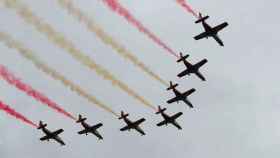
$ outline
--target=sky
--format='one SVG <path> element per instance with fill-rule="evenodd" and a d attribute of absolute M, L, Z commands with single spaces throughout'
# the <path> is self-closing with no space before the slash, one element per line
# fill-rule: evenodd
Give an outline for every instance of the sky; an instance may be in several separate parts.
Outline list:
<path fill-rule="evenodd" d="M 167 87 L 156 81 L 128 61 L 119 56 L 111 47 L 105 44 L 95 35 L 58 5 L 57 0 L 21 0 L 31 8 L 33 12 L 66 36 L 70 40 L 81 50 L 142 96 L 148 100 L 155 106 L 160 105 L 167 108 L 167 113 L 171 114 L 181 111 L 185 114 L 177 120 L 184 130 L 179 131 L 172 126 L 159 127 L 155 125 L 163 119 L 155 114 L 154 110 L 142 104 L 83 65 L 78 62 L 63 50 L 52 43 L 32 26 L 26 23 L 13 10 L 5 8 L 0 2 L 0 31 L 8 33 L 34 51 L 48 65 L 108 105 L 118 113 L 123 110 L 129 113 L 132 120 L 144 117 L 147 119 L 141 126 L 148 135 L 142 137 L 134 131 L 124 132 L 118 130 L 125 125 L 113 115 L 94 105 L 39 70 L 29 61 L 21 57 L 16 49 L 10 49 L 0 42 L 0 63 L 4 65 L 18 77 L 56 102 L 69 112 L 75 115 L 82 114 L 86 116 L 89 124 L 103 123 L 104 127 L 100 128 L 100 132 L 104 137 L 104 141 L 98 141 L 93 135 L 81 136 L 76 133 L 82 128 L 72 120 L 58 113 L 23 93 L 3 80 L 0 80 L 0 100 L 9 105 L 36 123 L 43 119 L 51 130 L 62 128 L 66 131 L 60 135 L 67 145 L 62 147 L 54 142 L 40 142 L 42 132 L 17 120 L 3 112 L 0 112 L 0 157 L 6 158 L 23 157 L 38 157 L 42 158 L 57 157 L 65 157 L 72 158 L 80 156 L 85 158 L 100 157 L 131 157 L 140 158 L 144 157 L 165 158 L 171 157 L 208 158 L 236 157 L 243 158 L 251 157 L 258 158 L 277 158 L 280 154 L 279 147 L 280 128 L 279 115 L 280 109 L 278 96 L 280 89 L 277 85 L 280 78 L 276 68 L 279 67 L 279 57 L 278 36 L 280 24 L 276 18 L 279 3 L 275 1 L 267 2 L 263 0 L 252 1 L 194 0 L 187 1 L 194 9 L 210 16 L 208 23 L 214 25 L 227 21 L 230 25 L 221 32 L 220 37 L 224 40 L 225 47 L 219 47 L 213 39 L 195 41 L 192 37 L 204 31 L 200 25 L 194 24 L 195 18 L 184 10 L 173 0 L 143 0 L 139 1 L 119 0 L 122 4 L 150 30 L 177 52 L 181 51 L 190 54 L 190 62 L 197 62 L 206 57 L 209 61 L 201 70 L 208 81 L 202 82 L 194 76 L 179 79 L 175 76 L 185 67 L 176 63 L 176 58 L 161 48 L 117 14 L 111 11 L 99 0 L 88 1 L 84 0 L 74 1 L 76 6 L 85 12 L 92 18 L 110 35 L 116 39 L 142 61 L 152 70 L 167 81 L 171 80 L 180 84 L 178 89 L 184 91 L 195 87 L 197 91 L 189 98 L 196 108 L 190 109 L 182 103 L 166 105 L 166 101 L 174 95 L 170 92 L 165 91 Z"/>

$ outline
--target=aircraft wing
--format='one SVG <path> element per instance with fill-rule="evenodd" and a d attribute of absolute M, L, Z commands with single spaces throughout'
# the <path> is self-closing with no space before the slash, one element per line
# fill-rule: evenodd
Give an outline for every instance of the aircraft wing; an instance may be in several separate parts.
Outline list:
<path fill-rule="evenodd" d="M 64 131 L 63 129 L 59 129 L 59 130 L 53 132 L 54 135 L 58 135 Z"/>
<path fill-rule="evenodd" d="M 41 141 L 43 141 L 53 138 L 48 135 L 45 136 L 40 138 Z"/>
<path fill-rule="evenodd" d="M 208 62 L 207 59 L 204 59 L 202 60 L 196 64 L 195 65 L 199 67 L 200 67 L 207 63 Z"/>
<path fill-rule="evenodd" d="M 86 129 L 83 130 L 78 132 L 78 134 L 85 134 L 89 131 Z"/>
<path fill-rule="evenodd" d="M 193 106 L 191 102 L 186 99 L 182 100 L 191 108 L 193 108 Z"/>
<path fill-rule="evenodd" d="M 167 101 L 168 104 L 171 104 L 172 103 L 180 100 L 179 97 L 175 97 Z"/>
<path fill-rule="evenodd" d="M 145 133 L 140 127 L 138 127 L 136 128 L 134 129 L 143 135 L 145 135 Z"/>
<path fill-rule="evenodd" d="M 191 89 L 183 93 L 182 95 L 186 97 L 190 95 L 196 91 L 194 88 Z"/>
<path fill-rule="evenodd" d="M 205 38 L 210 34 L 208 32 L 204 32 L 194 37 L 195 40 L 199 40 L 203 38 Z"/>
<path fill-rule="evenodd" d="M 128 125 L 120 129 L 120 131 L 125 131 L 131 129 L 131 126 Z"/>
<path fill-rule="evenodd" d="M 205 81 L 206 80 L 204 76 L 199 72 L 198 72 L 194 74 L 198 75 L 196 76 L 198 77 L 203 81 Z"/>
<path fill-rule="evenodd" d="M 157 126 L 161 126 L 166 124 L 167 122 L 168 121 L 164 120 L 163 121 L 158 123 Z"/>
<path fill-rule="evenodd" d="M 182 77 L 188 74 L 189 74 L 189 69 L 187 69 L 183 71 L 176 76 L 181 77 Z"/>
<path fill-rule="evenodd" d="M 55 140 L 62 145 L 66 145 L 65 144 L 60 137 L 58 137 L 58 136 L 53 139 Z"/>
<path fill-rule="evenodd" d="M 103 138 L 99 133 L 100 132 L 96 131 L 91 133 L 95 134 L 94 135 L 100 139 L 104 139 Z"/>
<path fill-rule="evenodd" d="M 171 123 L 180 130 L 183 128 L 178 124 L 178 123 L 174 121 L 174 122 Z"/>
<path fill-rule="evenodd" d="M 184 113 L 180 112 L 176 114 L 170 117 L 174 120 L 175 120 L 183 114 Z"/>
<path fill-rule="evenodd" d="M 45 136 L 40 138 L 41 141 L 44 141 L 49 139 L 53 139 L 62 145 L 66 145 L 65 144 L 60 137 L 56 136 L 57 137 L 52 137 L 48 135 Z"/>
<path fill-rule="evenodd" d="M 215 30 L 217 32 L 221 31 L 223 29 L 227 26 L 228 26 L 228 23 L 226 22 L 223 23 L 213 28 L 213 30 Z"/>
<path fill-rule="evenodd" d="M 134 124 L 138 126 L 139 125 L 146 120 L 143 118 L 141 119 L 140 119 L 134 122 Z"/>
<path fill-rule="evenodd" d="M 218 42 L 220 46 L 224 46 L 224 45 L 221 39 L 217 36 L 217 35 L 212 37 Z"/>

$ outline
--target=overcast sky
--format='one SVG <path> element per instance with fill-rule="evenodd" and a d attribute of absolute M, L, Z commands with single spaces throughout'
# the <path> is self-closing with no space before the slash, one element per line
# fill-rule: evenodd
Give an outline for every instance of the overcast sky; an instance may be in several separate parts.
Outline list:
<path fill-rule="evenodd" d="M 167 81 L 171 80 L 180 83 L 179 89 L 183 91 L 192 88 L 198 89 L 190 98 L 196 108 L 192 110 L 182 103 L 166 105 L 165 101 L 174 95 L 166 91 L 164 86 L 151 78 L 128 61 L 119 56 L 116 52 L 105 44 L 72 17 L 53 0 L 22 0 L 31 7 L 33 11 L 56 29 L 64 34 L 80 49 L 156 106 L 161 105 L 168 108 L 167 113 L 171 114 L 180 111 L 185 114 L 177 120 L 184 129 L 180 131 L 171 126 L 157 128 L 156 124 L 163 119 L 155 115 L 153 111 L 137 101 L 75 60 L 61 49 L 49 42 L 46 37 L 24 21 L 12 10 L 6 9 L 1 3 L 0 16 L 1 22 L 0 31 L 8 33 L 36 52 L 38 56 L 50 66 L 76 83 L 118 112 L 124 110 L 130 113 L 130 119 L 137 119 L 143 116 L 148 120 L 141 125 L 147 135 L 142 137 L 136 132 L 120 132 L 119 129 L 125 125 L 111 114 L 90 103 L 36 68 L 31 62 L 22 58 L 16 50 L 7 48 L 4 44 L 0 42 L 0 63 L 6 66 L 24 81 L 48 96 L 74 115 L 82 114 L 88 117 L 88 122 L 92 124 L 103 122 L 104 126 L 99 131 L 104 137 L 104 141 L 99 141 L 92 135 L 82 136 L 76 134 L 82 128 L 71 120 L 47 107 L 8 84 L 4 80 L 0 80 L 0 100 L 10 105 L 36 123 L 40 120 L 47 122 L 51 130 L 62 128 L 66 131 L 60 135 L 67 145 L 62 147 L 54 142 L 39 142 L 42 132 L 25 124 L 2 112 L 0 114 L 0 158 L 31 157 L 47 158 L 52 157 L 67 157 L 71 158 L 80 157 L 88 158 L 97 157 L 128 157 L 179 158 L 183 157 L 194 158 L 246 158 L 250 157 L 259 158 L 278 158 L 280 154 L 279 145 L 280 145 L 279 96 L 280 91 L 279 84 L 280 76 L 277 71 L 279 66 L 279 22 L 278 17 L 279 3 L 275 1 L 265 2 L 264 0 L 248 1 L 237 0 L 233 1 L 217 0 L 207 1 L 203 0 L 189 1 L 196 11 L 200 11 L 210 15 L 209 24 L 214 25 L 226 21 L 230 25 L 219 34 L 226 46 L 222 48 L 212 39 L 196 41 L 192 38 L 203 31 L 202 26 L 194 24 L 194 17 L 185 11 L 172 0 L 143 0 L 139 1 L 125 0 L 119 0 L 127 8 L 153 32 L 177 52 L 182 51 L 190 54 L 190 60 L 194 63 L 206 57 L 209 61 L 201 70 L 208 82 L 202 82 L 194 76 L 178 79 L 175 75 L 185 67 L 176 63 L 176 59 L 154 43 L 119 16 L 111 11 L 99 0 L 76 0 L 75 4 L 94 19 L 105 31 L 116 39 L 155 72 Z"/>

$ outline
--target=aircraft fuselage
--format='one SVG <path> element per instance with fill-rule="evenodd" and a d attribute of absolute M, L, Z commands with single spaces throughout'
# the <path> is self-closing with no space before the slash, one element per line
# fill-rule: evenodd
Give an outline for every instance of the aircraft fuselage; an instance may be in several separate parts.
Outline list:
<path fill-rule="evenodd" d="M 164 119 L 165 120 L 157 124 L 157 126 L 167 125 L 166 126 L 169 124 L 172 124 L 180 130 L 181 129 L 183 128 L 176 122 L 176 118 L 177 118 L 181 115 L 183 114 L 181 112 L 176 114 L 172 116 L 170 116 L 165 113 L 164 112 L 163 110 L 161 113 L 161 114 Z"/>
<path fill-rule="evenodd" d="M 129 118 L 124 118 L 125 123 L 130 127 L 128 128 L 136 128 L 136 126 L 132 123 L 133 122 L 128 119 Z"/>
<path fill-rule="evenodd" d="M 82 121 L 81 123 L 82 125 L 85 129 L 89 129 L 90 127 L 86 122 Z"/>
<path fill-rule="evenodd" d="M 190 73 L 194 73 L 198 72 L 198 71 L 200 67 L 195 65 L 192 65 L 187 68 L 187 69 L 189 73 L 188 72 L 188 76 Z"/>
<path fill-rule="evenodd" d="M 176 97 L 180 97 L 181 99 L 185 99 L 184 98 L 181 93 L 181 91 L 180 93 L 177 89 L 173 88 L 173 91 Z"/>
<path fill-rule="evenodd" d="M 52 132 L 45 128 L 42 128 L 42 130 L 45 134 L 51 138 L 55 138 L 57 136 L 52 133 Z M 47 139 L 48 141 L 50 140 L 48 139 Z"/>
<path fill-rule="evenodd" d="M 202 24 L 206 32 L 208 32 L 209 36 L 208 34 L 208 37 L 212 36 L 216 36 L 217 34 L 217 32 L 208 24 L 204 21 L 203 20 Z"/>
<path fill-rule="evenodd" d="M 171 123 L 175 121 L 173 120 L 172 120 L 170 116 L 169 116 L 163 112 L 161 114 L 165 121 L 166 121 L 166 125 L 167 123 Z"/>

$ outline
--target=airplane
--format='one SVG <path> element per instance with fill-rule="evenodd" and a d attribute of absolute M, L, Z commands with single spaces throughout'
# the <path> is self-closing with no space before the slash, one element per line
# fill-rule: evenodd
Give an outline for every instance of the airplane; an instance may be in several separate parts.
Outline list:
<path fill-rule="evenodd" d="M 227 24 L 229 23 L 225 22 L 217 26 L 213 27 L 210 26 L 210 25 L 205 22 L 205 20 L 209 18 L 209 16 L 202 17 L 202 15 L 203 14 L 199 13 L 199 19 L 194 23 L 199 23 L 201 22 L 204 28 L 205 32 L 202 33 L 194 37 L 195 40 L 199 40 L 203 38 L 213 37 L 219 44 L 220 46 L 224 46 L 223 41 L 219 38 L 218 33 L 220 31 L 229 25 Z"/>
<path fill-rule="evenodd" d="M 99 123 L 93 126 L 91 126 L 84 121 L 88 118 L 83 118 L 82 115 L 79 115 L 78 120 L 75 122 L 80 123 L 81 123 L 81 124 L 84 128 L 85 129 L 80 131 L 77 133 L 81 135 L 84 134 L 88 135 L 88 133 L 91 133 L 95 135 L 99 140 L 103 139 L 103 138 L 99 133 L 97 130 L 99 128 L 104 125 L 101 123 Z"/>
<path fill-rule="evenodd" d="M 183 93 L 182 93 L 175 88 L 178 86 L 177 82 L 174 86 L 173 84 L 170 80 L 170 86 L 166 89 L 169 90 L 173 90 L 173 91 L 175 95 L 175 97 L 167 101 L 168 104 L 170 104 L 174 102 L 175 102 L 179 103 L 177 102 L 181 101 L 185 102 L 190 108 L 193 108 L 193 106 L 191 102 L 186 98 L 197 90 L 194 89 L 194 88 L 191 89 Z"/>
<path fill-rule="evenodd" d="M 124 120 L 127 125 L 127 126 L 124 127 L 119 130 L 122 131 L 126 131 L 126 130 L 130 131 L 130 129 L 134 129 L 139 132 L 142 136 L 146 134 L 145 133 L 139 126 L 141 123 L 145 121 L 145 118 L 142 118 L 134 122 L 130 121 L 127 117 L 130 115 L 128 114 L 124 114 L 123 110 L 122 112 L 121 110 L 121 117 L 119 117 L 120 121 L 121 119 L 125 119 Z"/>
<path fill-rule="evenodd" d="M 180 112 L 179 112 L 175 114 L 172 116 L 167 115 L 164 111 L 167 109 L 165 108 L 161 109 L 160 105 L 159 107 L 158 105 L 158 112 L 157 110 L 156 114 L 161 114 L 164 119 L 163 121 L 157 124 L 157 126 L 167 125 L 166 126 L 170 123 L 171 124 L 172 124 L 180 130 L 182 129 L 180 125 L 176 122 L 176 119 L 182 115 L 184 113 Z"/>
<path fill-rule="evenodd" d="M 65 130 L 61 129 L 57 130 L 53 132 L 50 131 L 46 128 L 47 124 L 43 124 L 43 123 L 41 120 L 39 123 L 38 129 L 42 129 L 42 131 L 46 134 L 45 136 L 40 138 L 41 141 L 45 141 L 45 140 L 49 141 L 49 139 L 52 139 L 56 141 L 62 145 L 62 146 L 66 144 L 63 141 L 58 135 L 62 133 Z"/>
<path fill-rule="evenodd" d="M 206 81 L 205 77 L 199 72 L 200 67 L 201 67 L 209 61 L 206 59 L 204 59 L 197 63 L 193 65 L 193 64 L 190 63 L 185 59 L 189 57 L 189 55 L 182 56 L 184 55 L 181 52 L 180 55 L 180 59 L 176 61 L 178 62 L 178 63 L 183 61 L 184 65 L 186 66 L 186 70 L 183 71 L 177 75 L 177 76 L 181 78 L 182 77 L 186 75 L 191 75 L 189 74 L 193 73 L 203 81 Z"/>

